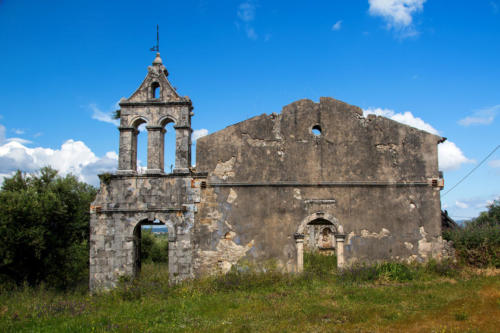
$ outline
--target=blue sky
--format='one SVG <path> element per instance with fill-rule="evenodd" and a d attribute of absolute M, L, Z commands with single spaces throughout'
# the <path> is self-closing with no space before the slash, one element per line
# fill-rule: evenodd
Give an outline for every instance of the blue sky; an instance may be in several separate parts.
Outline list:
<path fill-rule="evenodd" d="M 118 149 L 118 131 L 109 116 L 121 97 L 129 97 L 141 83 L 155 55 L 148 50 L 155 44 L 156 24 L 160 25 L 160 48 L 163 61 L 170 73 L 169 79 L 182 95 L 190 96 L 195 106 L 193 124 L 196 134 L 210 133 L 247 118 L 264 113 L 279 112 L 283 106 L 303 97 L 318 101 L 320 96 L 330 96 L 361 107 L 368 112 L 376 113 L 447 137 L 448 141 L 440 149 L 440 167 L 444 171 L 446 186 L 442 194 L 473 168 L 500 143 L 500 0 L 455 1 L 421 0 L 265 1 L 45 1 L 0 0 L 0 177 L 6 177 L 18 168 L 30 172 L 50 163 L 64 174 L 70 172 L 95 185 L 97 173 L 115 168 Z M 442 198 L 442 205 L 457 219 L 474 217 L 500 194 L 500 148 L 491 158 L 460 185 Z M 140 134 L 140 160 L 145 161 L 145 134 Z M 172 135 L 167 133 L 167 156 L 173 157 Z"/>

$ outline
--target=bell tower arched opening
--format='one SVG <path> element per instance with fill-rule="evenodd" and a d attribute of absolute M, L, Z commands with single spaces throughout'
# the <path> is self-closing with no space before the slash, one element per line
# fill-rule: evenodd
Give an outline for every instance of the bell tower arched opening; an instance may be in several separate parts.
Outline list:
<path fill-rule="evenodd" d="M 157 82 L 153 82 L 151 85 L 151 99 L 159 99 L 161 96 L 161 88 L 159 83 Z"/>
<path fill-rule="evenodd" d="M 175 123 L 169 120 L 160 125 L 164 128 L 163 146 L 162 159 L 163 159 L 164 171 L 166 173 L 172 173 L 175 166 L 176 144 L 176 138 Z"/>

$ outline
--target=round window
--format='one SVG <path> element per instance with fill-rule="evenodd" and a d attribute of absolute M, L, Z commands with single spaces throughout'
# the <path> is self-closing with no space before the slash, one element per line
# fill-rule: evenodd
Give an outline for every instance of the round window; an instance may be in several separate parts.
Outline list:
<path fill-rule="evenodd" d="M 320 125 L 314 125 L 311 130 L 311 131 L 313 134 L 313 135 L 317 136 L 317 137 L 321 135 L 322 131 Z"/>

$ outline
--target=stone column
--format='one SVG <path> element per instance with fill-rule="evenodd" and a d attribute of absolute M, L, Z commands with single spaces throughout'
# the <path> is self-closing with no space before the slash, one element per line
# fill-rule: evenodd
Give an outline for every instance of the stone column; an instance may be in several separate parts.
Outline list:
<path fill-rule="evenodd" d="M 137 169 L 137 137 L 138 131 L 133 127 L 119 127 L 120 134 L 119 155 L 119 163 L 118 167 L 117 174 L 126 174 L 135 173 Z"/>
<path fill-rule="evenodd" d="M 176 133 L 176 151 L 175 166 L 173 172 L 176 173 L 189 173 L 189 168 L 191 165 L 191 128 L 188 126 L 174 126 Z"/>
<path fill-rule="evenodd" d="M 175 231 L 173 228 L 171 231 L 169 227 L 168 238 L 168 263 L 169 281 L 172 283 L 176 283 L 176 280 L 179 273 L 178 269 L 177 254 L 177 238 L 175 234 Z M 174 233 L 173 235 L 170 234 Z"/>
<path fill-rule="evenodd" d="M 336 242 L 337 262 L 337 268 L 341 269 L 341 268 L 345 267 L 344 250 L 345 234 L 336 234 L 335 237 Z"/>
<path fill-rule="evenodd" d="M 296 242 L 297 258 L 297 272 L 299 273 L 303 272 L 303 250 L 304 234 L 296 233 L 295 232 L 294 237 Z"/>
<path fill-rule="evenodd" d="M 147 173 L 150 174 L 159 174 L 164 172 L 164 135 L 165 131 L 163 127 L 159 126 L 147 126 L 146 128 L 148 132 L 148 140 Z"/>

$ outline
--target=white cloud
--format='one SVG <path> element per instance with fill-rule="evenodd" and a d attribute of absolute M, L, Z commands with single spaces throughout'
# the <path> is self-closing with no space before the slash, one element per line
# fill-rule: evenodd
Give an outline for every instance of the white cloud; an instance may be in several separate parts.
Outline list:
<path fill-rule="evenodd" d="M 473 113 L 472 116 L 468 116 L 458 121 L 459 124 L 463 126 L 478 125 L 487 125 L 491 124 L 496 116 L 500 110 L 500 104 L 491 107 L 479 110 Z"/>
<path fill-rule="evenodd" d="M 493 13 L 496 14 L 500 11 L 499 10 L 500 5 L 495 1 L 490 1 L 490 4 L 493 10 Z"/>
<path fill-rule="evenodd" d="M 482 211 L 486 211 L 491 203 L 496 199 L 496 200 L 500 199 L 498 193 L 485 196 L 467 197 L 463 197 L 455 199 L 451 199 L 446 197 L 442 199 L 442 208 L 448 210 L 450 216 L 457 221 L 465 220 L 469 220 L 478 216 Z M 448 198 L 450 201 L 447 201 Z"/>
<path fill-rule="evenodd" d="M 105 122 L 113 124 L 117 126 L 119 125 L 119 120 L 117 119 L 113 119 L 111 115 L 111 113 L 107 113 L 103 112 L 98 108 L 96 104 L 91 104 L 90 103 L 89 108 L 93 111 L 92 118 L 102 122 Z"/>
<path fill-rule="evenodd" d="M 240 4 L 238 8 L 237 15 L 243 22 L 249 22 L 254 21 L 256 8 L 253 2 L 248 1 Z"/>
<path fill-rule="evenodd" d="M 9 138 L 5 140 L 7 141 L 5 142 L 17 142 L 23 144 L 29 144 L 33 142 L 31 141 L 26 139 L 20 138 Z"/>
<path fill-rule="evenodd" d="M 238 6 L 237 15 L 238 19 L 242 22 L 244 26 L 245 32 L 248 38 L 254 40 L 258 39 L 258 35 L 255 29 L 251 23 L 254 21 L 256 14 L 256 4 L 252 1 L 245 1 Z M 240 22 L 235 22 L 238 30 L 240 26 Z"/>
<path fill-rule="evenodd" d="M 333 30 L 331 31 L 336 31 L 340 30 L 342 26 L 342 22 L 344 21 L 340 20 L 338 21 L 333 25 L 331 29 Z"/>
<path fill-rule="evenodd" d="M 247 37 L 253 40 L 255 40 L 259 37 L 258 36 L 255 31 L 253 27 L 246 27 L 246 29 Z"/>
<path fill-rule="evenodd" d="M 25 131 L 21 129 L 12 129 L 13 132 L 18 135 L 21 135 L 25 133 Z"/>
<path fill-rule="evenodd" d="M 460 148 L 456 146 L 452 141 L 446 141 L 438 145 L 438 158 L 440 170 L 447 171 L 455 170 L 460 168 L 462 164 L 469 163 L 475 163 L 475 161 L 467 158 L 463 153 Z"/>
<path fill-rule="evenodd" d="M 0 181 L 7 175 L 10 175 L 18 169 L 29 173 L 34 172 L 45 166 L 50 166 L 59 171 L 61 175 L 73 174 L 81 180 L 94 185 L 98 184 L 97 173 L 100 173 L 116 169 L 118 157 L 115 152 L 110 152 L 100 159 L 81 141 L 67 140 L 59 149 L 55 149 L 39 147 L 30 148 L 17 141 L 10 141 L 0 146 Z"/>
<path fill-rule="evenodd" d="M 17 142 L 23 144 L 27 144 L 32 142 L 30 141 L 25 139 L 19 138 L 6 138 L 6 128 L 2 125 L 0 123 L 0 145 L 1 145 L 8 142 Z"/>
<path fill-rule="evenodd" d="M 472 197 L 460 198 L 452 202 L 447 203 L 443 203 L 443 208 L 450 210 L 450 215 L 457 219 L 470 219 L 478 216 L 482 211 L 486 211 L 488 208 L 488 206 L 492 204 L 494 200 L 500 199 L 500 195 L 496 194 L 494 195 L 490 195 L 486 197 L 483 196 L 479 197 Z"/>
<path fill-rule="evenodd" d="M 379 116 L 383 116 L 399 122 L 436 135 L 439 135 L 439 132 L 433 127 L 429 124 L 423 121 L 421 118 L 413 116 L 413 114 L 409 111 L 402 113 L 395 113 L 392 109 L 374 108 L 369 108 L 362 111 L 365 117 L 370 114 L 374 114 Z"/>
<path fill-rule="evenodd" d="M 107 152 L 104 157 L 99 158 L 94 162 L 84 165 L 80 173 L 80 179 L 95 186 L 98 186 L 99 180 L 97 175 L 107 172 L 113 172 L 116 170 L 118 162 L 118 155 L 114 152 Z"/>
<path fill-rule="evenodd" d="M 493 160 L 488 163 L 490 167 L 495 168 L 500 168 L 500 160 Z"/>
<path fill-rule="evenodd" d="M 0 144 L 2 144 L 5 140 L 5 134 L 6 130 L 4 126 L 0 124 Z"/>
<path fill-rule="evenodd" d="M 192 134 L 192 141 L 195 141 L 200 138 L 204 136 L 208 135 L 208 130 L 206 129 L 197 129 L 199 130 L 194 130 Z"/>
<path fill-rule="evenodd" d="M 435 128 L 418 117 L 416 117 L 409 111 L 402 113 L 397 113 L 391 109 L 375 108 L 369 108 L 363 111 L 365 117 L 370 114 L 374 114 L 378 116 L 383 116 L 399 122 L 436 135 L 440 134 Z M 438 145 L 438 158 L 440 170 L 447 171 L 458 169 L 463 163 L 472 163 L 475 161 L 466 158 L 460 148 L 450 141 L 446 141 Z"/>
<path fill-rule="evenodd" d="M 402 38 L 416 35 L 418 33 L 413 26 L 413 15 L 423 10 L 423 6 L 426 0 L 368 0 L 369 4 L 369 15 L 382 17 L 386 22 L 389 29 L 394 29 L 398 32 Z"/>

